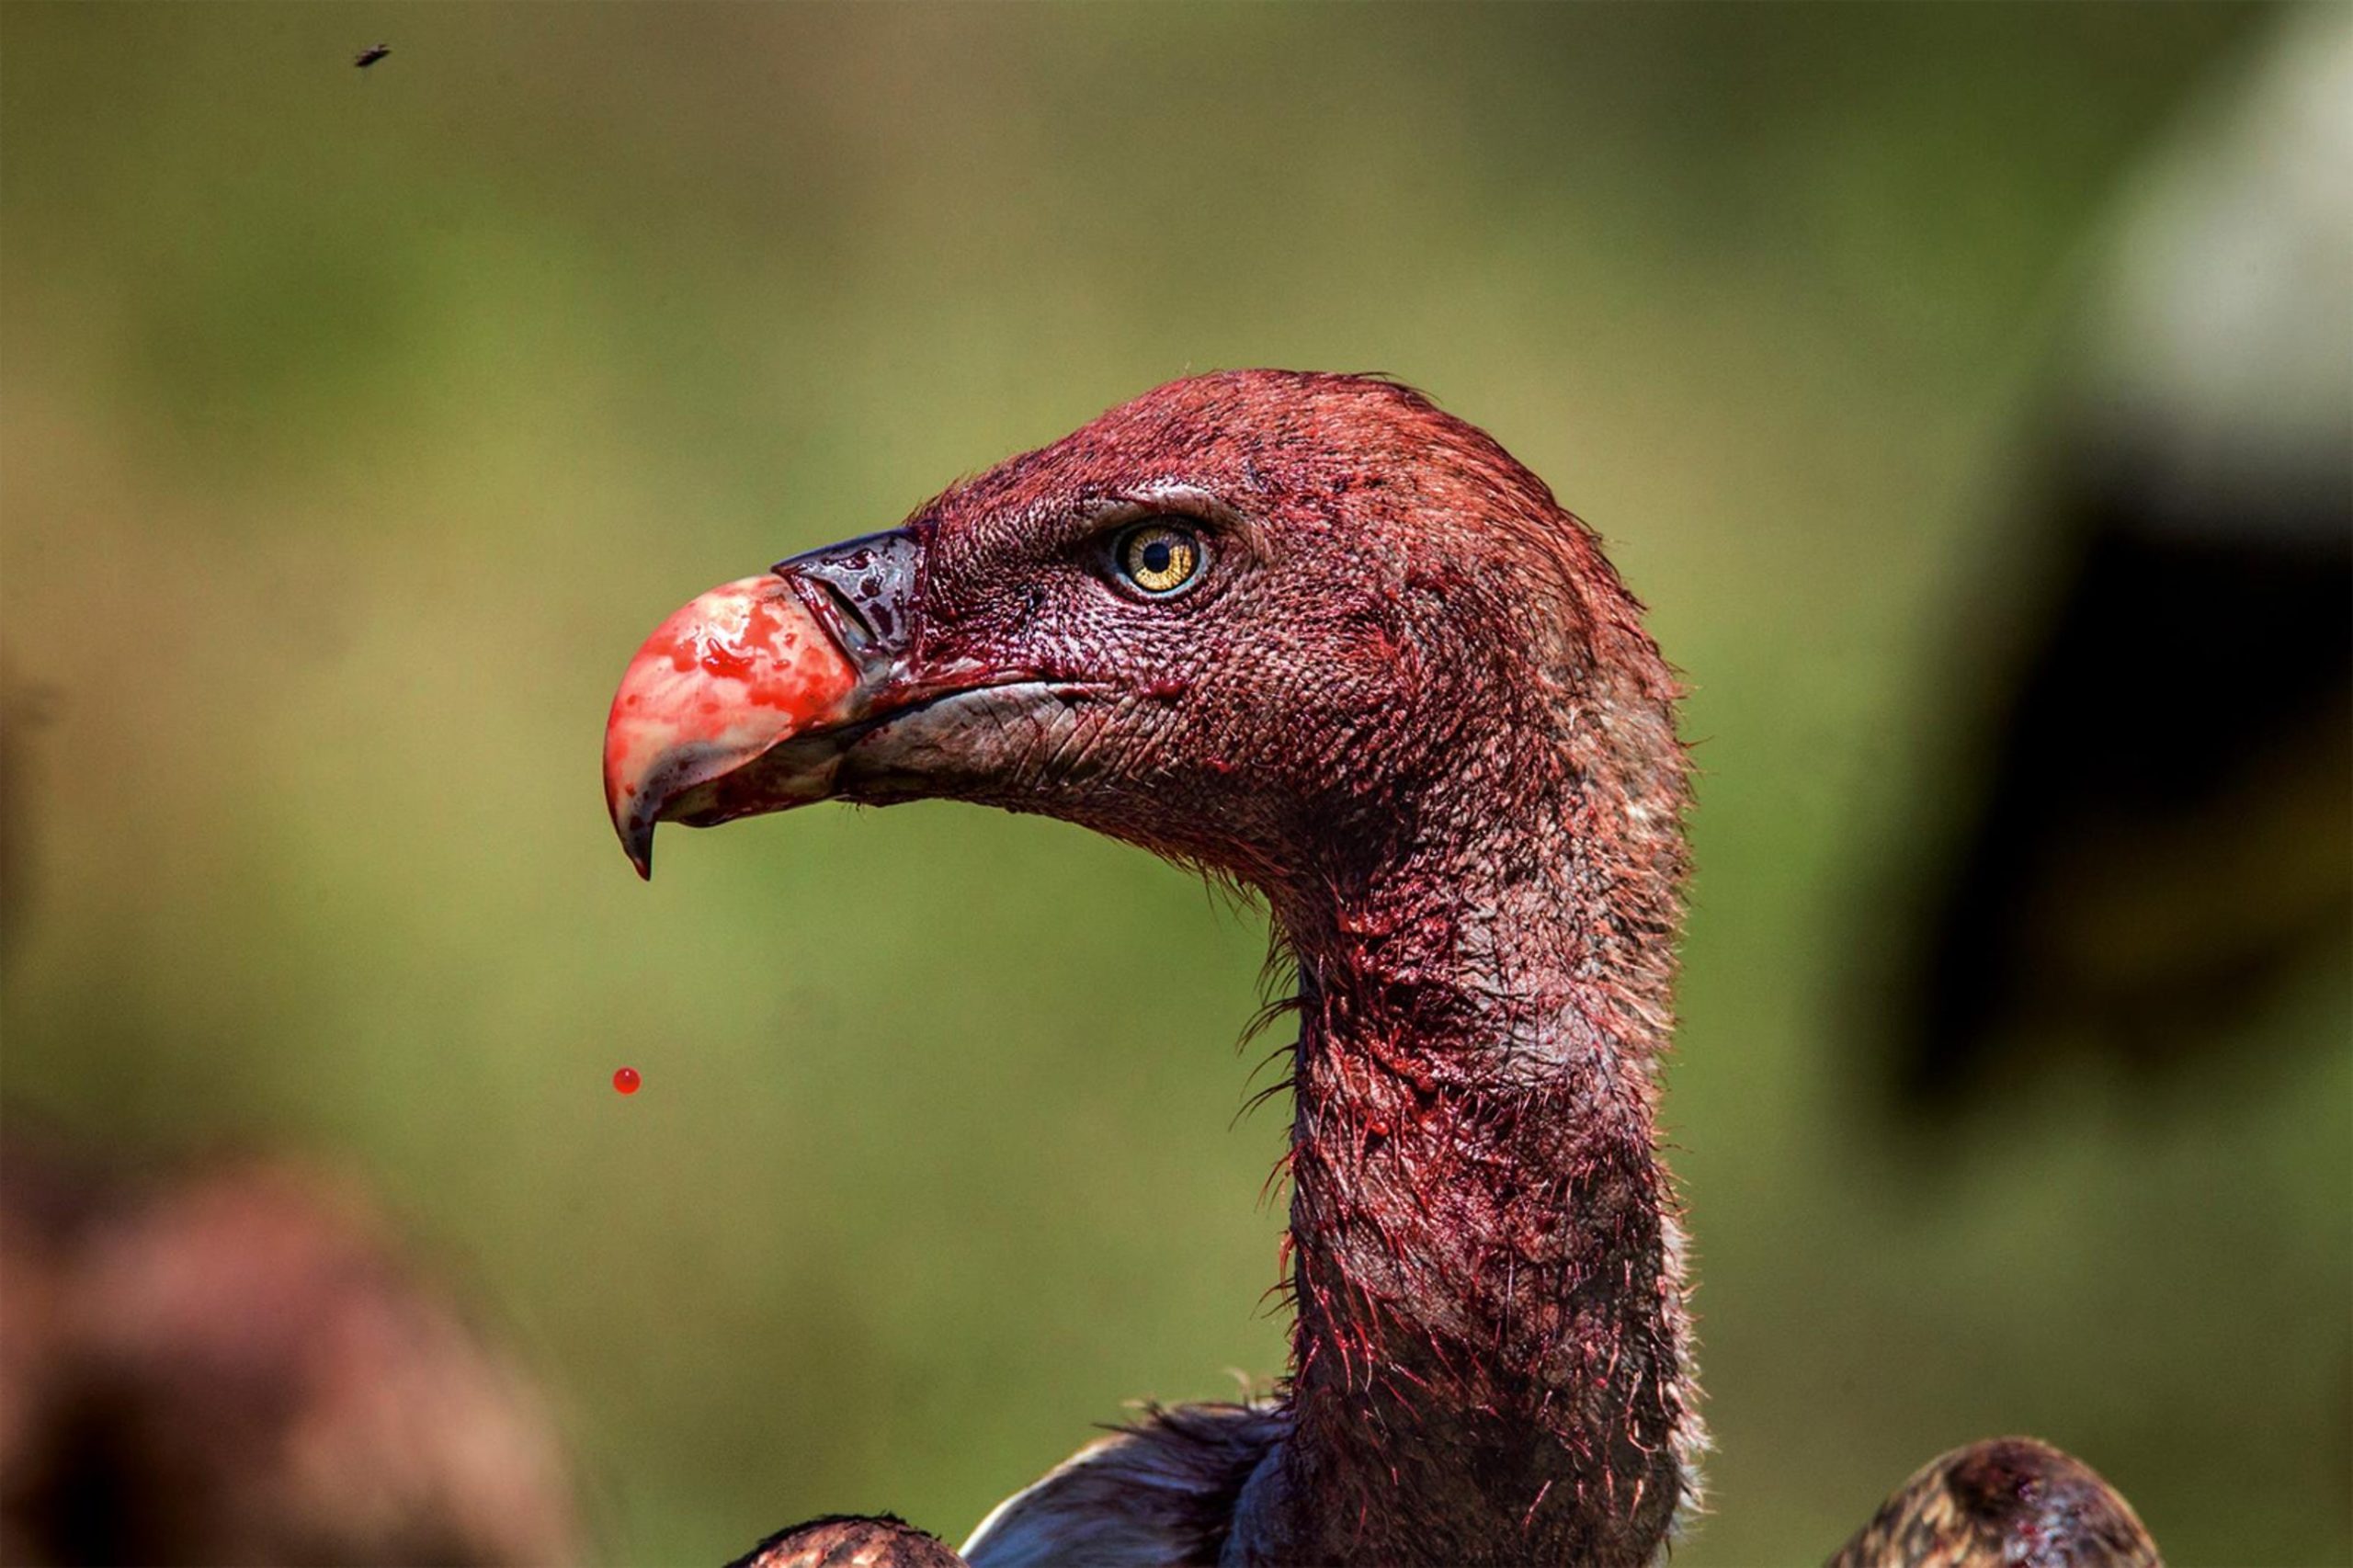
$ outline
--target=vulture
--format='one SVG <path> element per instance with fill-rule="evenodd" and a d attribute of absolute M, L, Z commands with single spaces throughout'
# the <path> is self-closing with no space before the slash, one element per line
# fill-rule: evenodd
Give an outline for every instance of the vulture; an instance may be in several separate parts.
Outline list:
<path fill-rule="evenodd" d="M 242 1147 L 172 1158 L 139 1157 L 44 1123 L 17 1096 L 0 1131 L 0 1564 L 333 1564 L 345 1568 L 423 1562 L 483 1568 L 576 1562 L 588 1544 L 555 1411 L 522 1364 L 468 1311 L 464 1296 L 403 1237 L 393 1216 L 348 1173 L 295 1154 Z M 28 739 L 43 703 L 0 664 L 0 960 L 26 921 L 31 857 L 22 826 L 37 803 Z"/>
<path fill-rule="evenodd" d="M 557 1426 L 539 1389 L 396 1238 L 381 1210 L 336 1175 L 290 1156 L 224 1153 L 131 1172 L 17 1119 L 0 1153 L 0 1564 L 460 1564 L 477 1567 L 576 1562 L 585 1542 Z"/>
<path fill-rule="evenodd" d="M 2031 528 L 2006 549 L 1938 663 L 1947 687 L 1984 676 L 1981 753 L 1938 770 L 1955 801 L 1955 841 L 1889 986 L 1892 1082 L 1918 1121 L 1937 1122 L 2032 1087 L 2048 1064 L 2070 1053 L 2107 1060 L 2153 1085 L 2231 1059 L 2245 1047 L 2245 1019 L 2296 978 L 2341 968 L 2353 924 L 2353 816 L 2345 810 L 2353 744 L 2353 10 L 2336 6 L 2289 17 L 2268 57 L 2154 169 L 2094 269 L 2066 342 L 2067 372 L 2037 401 L 2016 510 Z M 2022 598 L 2024 625 L 2006 657 L 1986 658 L 1986 631 Z M 2337 1046 L 2343 1034 L 2313 1029 L 2310 1046 Z M 2019 562 L 2040 564 L 2022 596 Z"/>
<path fill-rule="evenodd" d="M 1176 381 L 938 496 L 899 528 L 803 554 L 701 596 L 662 624 L 628 666 L 609 716 L 604 756 L 608 808 L 641 873 L 661 821 L 701 826 L 830 798 L 877 804 L 938 797 L 1062 817 L 1257 892 L 1297 978 L 1287 1288 L 1294 1308 L 1289 1375 L 1267 1400 L 1161 1409 L 1088 1448 L 993 1511 L 960 1550 L 971 1565 L 1655 1564 L 1699 1501 L 1703 1433 L 1693 1367 L 1684 1229 L 1654 1119 L 1686 871 L 1687 756 L 1675 731 L 1676 681 L 1594 534 L 1490 437 L 1387 379 L 1255 369 Z M 1841 1553 L 1838 1563 L 2154 1564 L 2157 1554 L 2131 1508 L 2084 1465 L 2038 1443 L 2006 1438 L 1931 1463 Z M 952 1564 L 946 1546 L 896 1521 L 834 1518 L 770 1537 L 744 1563 Z"/>

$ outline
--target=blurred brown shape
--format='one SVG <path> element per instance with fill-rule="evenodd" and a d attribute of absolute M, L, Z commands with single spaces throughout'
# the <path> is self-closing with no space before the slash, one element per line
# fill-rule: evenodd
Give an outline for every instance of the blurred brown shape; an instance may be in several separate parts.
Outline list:
<path fill-rule="evenodd" d="M 2072 1457 L 2029 1437 L 1990 1439 L 1946 1453 L 1921 1469 L 1833 1559 L 1827 1568 L 2162 1568 L 2160 1555 L 2131 1506 L 2089 1467 Z"/>
<path fill-rule="evenodd" d="M 13 1131 L 0 1165 L 0 1559 L 11 1563 L 549 1563 L 576 1561 L 579 1545 L 564 1465 L 549 1415 L 530 1384 L 466 1322 L 452 1300 L 405 1260 L 371 1209 L 330 1176 L 288 1160 L 232 1158 L 148 1182 L 98 1174 Z"/>
<path fill-rule="evenodd" d="M 1898 985 L 1898 1085 L 1915 1110 L 1941 1116 L 2016 1091 L 2041 1060 L 2063 1051 L 2108 1057 L 2149 1078 L 2231 1056 L 2242 1022 L 2294 977 L 2340 962 L 2353 927 L 2353 184 L 2340 178 L 2353 138 L 2353 14 L 2337 7 L 2298 17 L 2227 107 L 2187 135 L 2138 197 L 2083 303 L 2071 368 L 2047 393 L 2026 469 L 2034 536 L 1993 557 L 1984 609 L 1949 653 L 1955 670 L 1984 669 L 1980 629 L 2022 596 L 2018 562 L 2042 557 L 2024 597 L 2038 603 L 2009 663 L 1975 694 L 1988 708 L 1981 752 L 1949 771 L 1961 826 Z"/>
<path fill-rule="evenodd" d="M 813 1520 L 773 1535 L 727 1568 L 963 1568 L 964 1560 L 936 1538 L 891 1516 L 870 1517 L 837 1516 Z"/>

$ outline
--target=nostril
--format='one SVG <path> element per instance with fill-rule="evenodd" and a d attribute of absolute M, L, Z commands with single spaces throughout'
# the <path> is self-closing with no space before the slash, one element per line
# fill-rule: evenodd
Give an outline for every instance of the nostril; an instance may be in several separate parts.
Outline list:
<path fill-rule="evenodd" d="M 877 638 L 877 630 L 852 597 L 834 583 L 820 579 L 819 585 L 839 617 L 839 623 L 846 641 L 854 644 L 845 650 L 852 653 L 859 653 Z"/>

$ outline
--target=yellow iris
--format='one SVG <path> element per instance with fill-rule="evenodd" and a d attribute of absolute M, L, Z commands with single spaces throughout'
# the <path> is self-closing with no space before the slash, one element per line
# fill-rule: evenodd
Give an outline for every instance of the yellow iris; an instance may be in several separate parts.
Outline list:
<path fill-rule="evenodd" d="M 1129 532 L 1120 541 L 1120 569 L 1137 587 L 1151 595 L 1172 594 L 1193 579 L 1202 564 L 1202 552 L 1199 540 L 1187 530 L 1162 524 L 1146 524 Z"/>

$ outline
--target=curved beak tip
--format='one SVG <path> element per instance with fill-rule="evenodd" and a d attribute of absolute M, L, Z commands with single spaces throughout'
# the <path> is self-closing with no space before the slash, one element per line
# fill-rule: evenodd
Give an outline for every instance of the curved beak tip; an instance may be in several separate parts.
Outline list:
<path fill-rule="evenodd" d="M 798 803 L 786 798 L 764 803 L 751 791 L 731 790 L 734 777 L 791 737 L 836 721 L 846 713 L 858 687 L 858 672 L 787 580 L 769 574 L 726 584 L 699 597 L 667 618 L 632 657 L 612 701 L 605 737 L 604 782 L 608 809 L 623 848 L 642 878 L 650 881 L 653 835 L 658 822 L 683 814 L 695 821 L 723 820 L 709 811 L 714 791 L 729 792 L 728 816 Z"/>
<path fill-rule="evenodd" d="M 642 880 L 650 881 L 652 846 L 657 818 L 653 812 L 641 811 L 639 790 L 644 780 L 630 781 L 609 756 L 606 767 L 606 790 L 608 813 L 621 846 Z"/>

